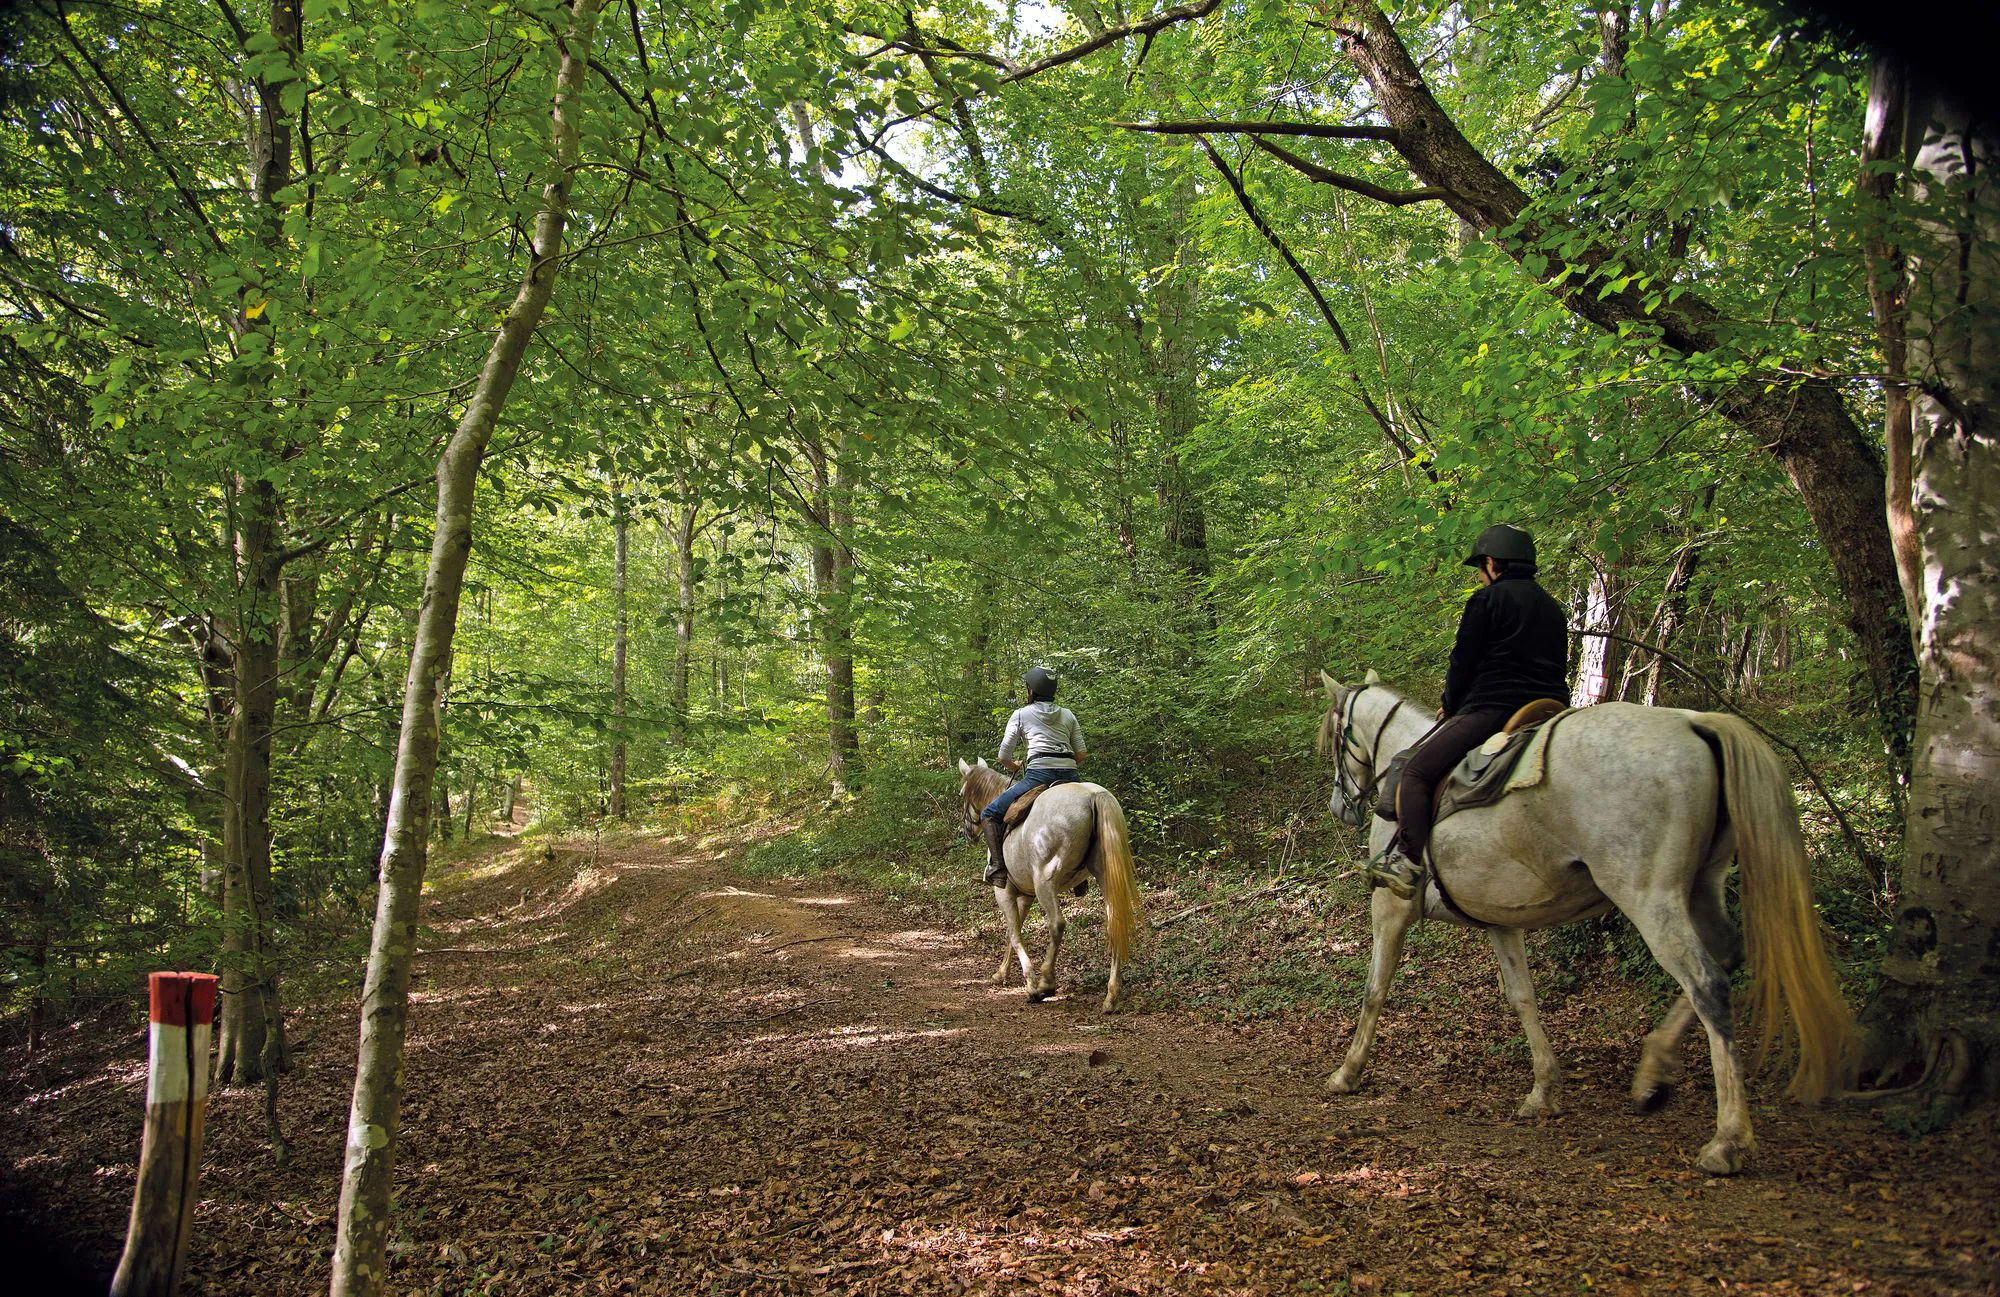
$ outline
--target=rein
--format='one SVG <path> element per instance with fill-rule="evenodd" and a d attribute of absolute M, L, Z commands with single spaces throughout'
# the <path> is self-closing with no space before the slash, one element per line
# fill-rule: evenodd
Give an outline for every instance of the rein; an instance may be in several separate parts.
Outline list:
<path fill-rule="evenodd" d="M 1341 720 L 1339 732 L 1339 753 L 1336 759 L 1336 787 L 1342 796 L 1353 809 L 1352 825 L 1359 828 L 1366 823 L 1366 808 L 1373 802 L 1386 771 L 1386 764 L 1379 760 L 1380 745 L 1387 729 L 1407 700 L 1398 697 L 1381 722 L 1367 748 L 1360 751 L 1369 771 L 1367 780 L 1354 779 L 1347 773 L 1345 762 L 1348 755 L 1354 752 L 1353 705 L 1362 693 L 1374 686 L 1364 683 L 1355 687 L 1335 705 Z M 1444 723 L 1440 720 L 1430 726 L 1417 741 L 1417 746 L 1425 741 Z"/>
<path fill-rule="evenodd" d="M 1353 705 L 1361 694 L 1372 686 L 1365 683 L 1356 686 L 1338 705 L 1340 717 L 1340 750 L 1336 760 L 1336 786 L 1346 803 L 1355 809 L 1353 823 L 1358 826 L 1364 822 L 1364 809 L 1372 801 L 1381 782 L 1383 768 L 1378 759 L 1379 746 L 1388 726 L 1406 701 L 1399 697 L 1386 714 L 1364 754 L 1369 774 L 1366 780 L 1353 779 L 1346 770 L 1346 759 L 1353 750 Z"/>

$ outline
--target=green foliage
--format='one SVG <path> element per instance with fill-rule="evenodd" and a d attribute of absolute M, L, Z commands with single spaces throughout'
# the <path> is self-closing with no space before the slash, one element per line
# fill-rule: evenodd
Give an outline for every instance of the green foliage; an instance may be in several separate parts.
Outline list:
<path fill-rule="evenodd" d="M 1364 90 L 1334 35 L 1285 5 L 1244 5 L 1005 84 L 980 50 L 1017 67 L 1087 35 L 1094 9 L 642 4 L 600 33 L 556 294 L 481 474 L 476 537 L 445 704 L 440 781 L 455 826 L 489 824 L 516 780 L 540 830 L 590 828 L 608 814 L 613 746 L 624 745 L 633 817 L 674 824 L 768 817 L 797 826 L 756 855 L 759 869 L 835 872 L 908 895 L 946 895 L 971 878 L 972 852 L 948 852 L 954 759 L 989 756 L 1027 665 L 1054 665 L 1091 741 L 1089 771 L 1126 803 L 1149 878 L 1259 876 L 1306 837 L 1320 853 L 1326 768 L 1311 752 L 1320 667 L 1433 693 L 1469 576 L 1457 562 L 1470 536 L 1501 517 L 1537 532 L 1547 584 L 1585 619 L 1593 578 L 1614 575 L 1632 635 L 1679 598 L 1678 653 L 1805 749 L 1874 850 L 1892 857 L 1900 805 L 1876 744 L 1857 724 L 1868 684 L 1793 486 L 1702 399 L 1745 376 L 1830 378 L 1868 419 L 1873 363 L 1857 252 L 1869 229 L 1848 193 L 1863 96 L 1856 59 L 1739 0 L 1696 0 L 1634 33 L 1620 70 L 1604 64 L 1593 14 L 1558 5 L 1399 14 L 1456 120 L 1529 194 L 1542 240 L 1517 263 L 1431 202 L 1381 208 L 1236 143 L 1217 146 L 1343 324 L 1345 347 L 1195 146 L 1109 124 L 1164 117 L 1368 119 Z M 232 648 L 269 640 L 285 663 L 274 741 L 273 915 L 285 951 L 346 941 L 367 916 L 431 524 L 430 474 L 526 261 L 524 235 L 549 172 L 554 7 L 425 3 L 393 25 L 343 0 L 309 2 L 296 56 L 259 31 L 226 34 L 211 8 L 170 0 L 131 23 L 115 7 L 36 11 L 10 27 L 0 102 L 0 522 L 8 602 L 0 644 L 0 774 L 26 818 L 10 816 L 11 910 L 93 960 L 215 944 L 196 859 L 217 837 Z M 1684 356 L 1648 328 L 1585 328 L 1542 278 L 1580 294 L 1638 293 L 1657 318 L 1694 286 L 1724 309 L 1715 347 Z M 1878 888 L 1808 802 L 1825 902 L 1857 968 L 1872 959 Z M 1228 1013 L 1323 1001 L 1354 970 L 1295 944 Z M 260 120 L 241 88 L 263 77 L 292 136 L 289 173 L 260 199 L 245 144 Z M 1393 189 L 1409 181 L 1367 141 L 1296 140 L 1301 157 Z M 282 573 L 267 589 L 242 567 L 245 499 L 269 486 Z M 627 690 L 613 690 L 614 527 L 626 527 Z M 837 752 L 838 674 L 852 663 L 853 752 Z M 1661 702 L 1712 706 L 1706 687 L 1667 672 Z M 1580 928 L 1568 967 L 1631 941 Z M 1701 564 L 1678 597 L 1667 580 L 1689 545 Z"/>

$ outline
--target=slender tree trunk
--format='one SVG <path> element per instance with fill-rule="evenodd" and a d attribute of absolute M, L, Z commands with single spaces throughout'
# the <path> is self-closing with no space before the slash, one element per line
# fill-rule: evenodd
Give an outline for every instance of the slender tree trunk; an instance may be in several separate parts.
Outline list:
<path fill-rule="evenodd" d="M 853 514 L 841 437 L 837 435 L 829 442 L 814 435 L 803 440 L 814 471 L 814 493 L 802 512 L 814 532 L 811 548 L 815 595 L 815 632 L 822 658 L 830 777 L 836 793 L 847 789 L 850 762 L 856 751 L 854 681 L 851 627 L 853 564 L 850 548 Z"/>
<path fill-rule="evenodd" d="M 1871 1068 L 1887 1078 L 1928 1064 L 1931 1090 L 1953 1102 L 2000 1095 L 2000 747 L 1994 723 L 2000 712 L 2000 456 L 2000 187 L 1992 178 L 2000 160 L 2000 123 L 1929 93 L 1913 80 L 1909 92 L 1909 133 L 1895 150 L 1908 158 L 1909 185 L 1922 217 L 1902 242 L 1904 265 L 1871 267 L 1878 282 L 1900 274 L 1904 299 L 1878 292 L 1877 308 L 1902 311 L 1891 325 L 1906 336 L 1912 426 L 1907 497 L 1894 505 L 1908 510 L 1918 556 L 1920 704 L 1908 807 L 1900 909 L 1882 970 L 1882 987 L 1869 1012 Z"/>
<path fill-rule="evenodd" d="M 530 262 L 437 469 L 438 497 L 434 537 L 406 683 L 395 782 L 381 861 L 377 908 L 363 993 L 357 1071 L 352 1100 L 330 1290 L 332 1297 L 375 1297 L 385 1288 L 393 1170 L 399 1132 L 409 983 L 426 859 L 427 818 L 438 743 L 437 700 L 451 650 L 472 535 L 474 496 L 479 466 L 555 283 L 579 148 L 577 123 L 600 0 L 572 0 L 559 42 L 561 54 L 553 105 L 553 166 L 534 225 Z"/>
<path fill-rule="evenodd" d="M 855 562 L 852 544 L 854 534 L 853 481 L 843 432 L 834 440 L 835 470 L 830 512 L 832 548 L 831 618 L 828 625 L 828 718 L 831 761 L 838 781 L 845 784 L 850 776 L 850 765 L 858 752 L 854 626 Z"/>
<path fill-rule="evenodd" d="M 1660 648 L 1671 650 L 1674 637 L 1687 618 L 1687 594 L 1699 565 L 1701 548 L 1691 541 L 1681 549 L 1670 572 L 1659 608 L 1656 613 L 1650 640 Z M 1666 659 L 1654 654 L 1645 670 L 1643 704 L 1654 707 L 1660 704 L 1662 674 Z"/>
<path fill-rule="evenodd" d="M 216 1077 L 221 1084 L 246 1084 L 275 1074 L 267 1059 L 281 1066 L 285 1056 L 274 966 L 268 955 L 271 845 L 269 816 L 272 740 L 279 693 L 278 668 L 284 609 L 279 529 L 282 505 L 272 479 L 242 474 L 235 481 L 235 548 L 236 598 L 232 656 L 234 704 L 224 757 L 225 800 L 233 804 L 235 837 L 224 841 L 223 1019 Z M 284 251 L 282 190 L 291 180 L 291 120 L 280 104 L 282 86 L 292 73 L 263 70 L 252 80 L 258 97 L 245 133 L 253 203 L 260 219 L 259 246 L 273 273 Z M 266 30 L 273 53 L 295 58 L 301 46 L 301 15 L 297 0 L 270 0 Z M 247 297 L 230 325 L 238 339 L 272 325 L 251 315 Z M 280 458 L 272 435 L 259 432 L 251 437 L 268 462 Z M 272 378 L 267 369 L 260 380 L 268 387 Z"/>
<path fill-rule="evenodd" d="M 670 699 L 674 743 L 685 744 L 690 726 L 690 675 L 696 602 L 695 559 L 694 546 L 698 505 L 685 497 L 675 512 L 673 534 L 676 586 L 675 647 Z"/>
<path fill-rule="evenodd" d="M 1573 700 L 1576 706 L 1587 706 L 1602 702 L 1611 696 L 1611 683 L 1620 668 L 1620 657 L 1612 652 L 1613 641 L 1602 635 L 1583 635 L 1578 646 L 1578 674 Z M 1585 601 L 1583 624 L 1584 630 L 1618 633 L 1622 619 L 1626 592 L 1621 573 L 1611 564 L 1594 560 Z"/>
<path fill-rule="evenodd" d="M 621 483 L 613 481 L 614 574 L 614 615 L 612 677 L 613 711 L 613 742 L 610 756 L 609 817 L 620 822 L 626 818 L 627 712 L 628 595 L 627 579 L 629 558 L 627 504 Z"/>
<path fill-rule="evenodd" d="M 1907 764 L 1917 682 L 1909 627 L 1888 529 L 1881 460 L 1830 385 L 1808 382 L 1774 386 L 1760 376 L 1703 399 L 1772 452 L 1792 480 L 1815 526 L 1844 598 L 1847 624 L 1864 651 L 1883 739 L 1898 767 Z M 1527 214 L 1531 205 L 1525 192 L 1472 145 L 1437 101 L 1391 24 L 1372 0 L 1343 0 L 1338 10 L 1345 51 L 1373 89 L 1378 107 L 1396 132 L 1391 144 L 1422 183 L 1436 188 L 1452 211 L 1485 232 L 1513 231 L 1498 245 L 1519 261 L 1536 256 L 1548 264 L 1535 273 L 1547 280 L 1565 271 L 1565 258 L 1545 255 L 1566 231 Z M 1609 245 L 1587 247 L 1566 262 L 1593 272 L 1554 290 L 1568 310 L 1600 328 L 1658 330 L 1665 345 L 1683 354 L 1711 352 L 1718 347 L 1722 314 L 1692 291 L 1649 312 L 1636 289 L 1611 292 L 1595 273 L 1616 256 Z"/>
<path fill-rule="evenodd" d="M 1865 123 L 1860 190 L 1869 204 L 1876 222 L 1864 246 L 1868 287 L 1885 373 L 1892 376 L 1883 387 L 1886 464 L 1886 517 L 1910 627 L 1920 627 L 1923 607 L 1922 564 L 1911 486 L 1914 406 L 1909 386 L 1899 378 L 1908 372 L 1906 304 L 1908 265 L 1889 233 L 1894 217 L 1892 202 L 1901 187 L 1900 176 L 1910 127 L 1907 76 L 1896 60 L 1878 56 L 1874 65 Z"/>
<path fill-rule="evenodd" d="M 225 754 L 224 919 L 222 958 L 222 1019 L 216 1076 L 220 1084 L 241 1085 L 263 1080 L 268 1031 L 283 1031 L 277 1014 L 276 973 L 267 957 L 270 902 L 270 797 L 272 734 L 278 698 L 279 581 L 273 550 L 276 539 L 277 496 L 269 481 L 242 479 L 236 491 L 238 606 L 233 662 L 234 696 Z M 284 1057 L 281 1034 L 277 1057 Z"/>

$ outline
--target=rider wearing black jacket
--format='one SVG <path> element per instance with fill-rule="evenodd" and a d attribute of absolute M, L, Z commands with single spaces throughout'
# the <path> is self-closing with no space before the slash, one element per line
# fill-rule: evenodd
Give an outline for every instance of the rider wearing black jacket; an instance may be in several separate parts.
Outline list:
<path fill-rule="evenodd" d="M 1464 756 L 1501 729 L 1518 708 L 1542 698 L 1569 703 L 1567 619 L 1561 606 L 1535 582 L 1536 562 L 1532 536 L 1501 523 L 1483 530 L 1465 564 L 1477 568 L 1484 587 L 1473 594 L 1464 608 L 1450 660 L 1438 726 L 1407 761 L 1396 790 L 1397 832 L 1384 856 L 1369 868 L 1370 882 L 1406 899 L 1413 896 L 1422 876 L 1419 865 L 1433 824 L 1435 789 Z"/>

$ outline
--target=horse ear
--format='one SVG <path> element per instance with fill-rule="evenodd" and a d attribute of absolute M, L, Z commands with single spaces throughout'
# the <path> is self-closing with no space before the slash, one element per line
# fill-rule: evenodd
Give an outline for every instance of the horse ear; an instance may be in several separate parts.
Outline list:
<path fill-rule="evenodd" d="M 982 756 L 977 759 L 977 765 L 981 768 L 986 768 L 987 764 Z"/>
<path fill-rule="evenodd" d="M 959 771 L 962 775 L 968 773 L 972 767 L 961 758 L 957 763 Z"/>
<path fill-rule="evenodd" d="M 1341 684 L 1322 668 L 1319 673 L 1323 686 L 1329 698 L 1335 697 L 1340 692 Z"/>
<path fill-rule="evenodd" d="M 1369 685 L 1373 685 L 1381 683 L 1381 678 L 1375 670 L 1371 668 L 1367 670 L 1364 683 Z"/>

